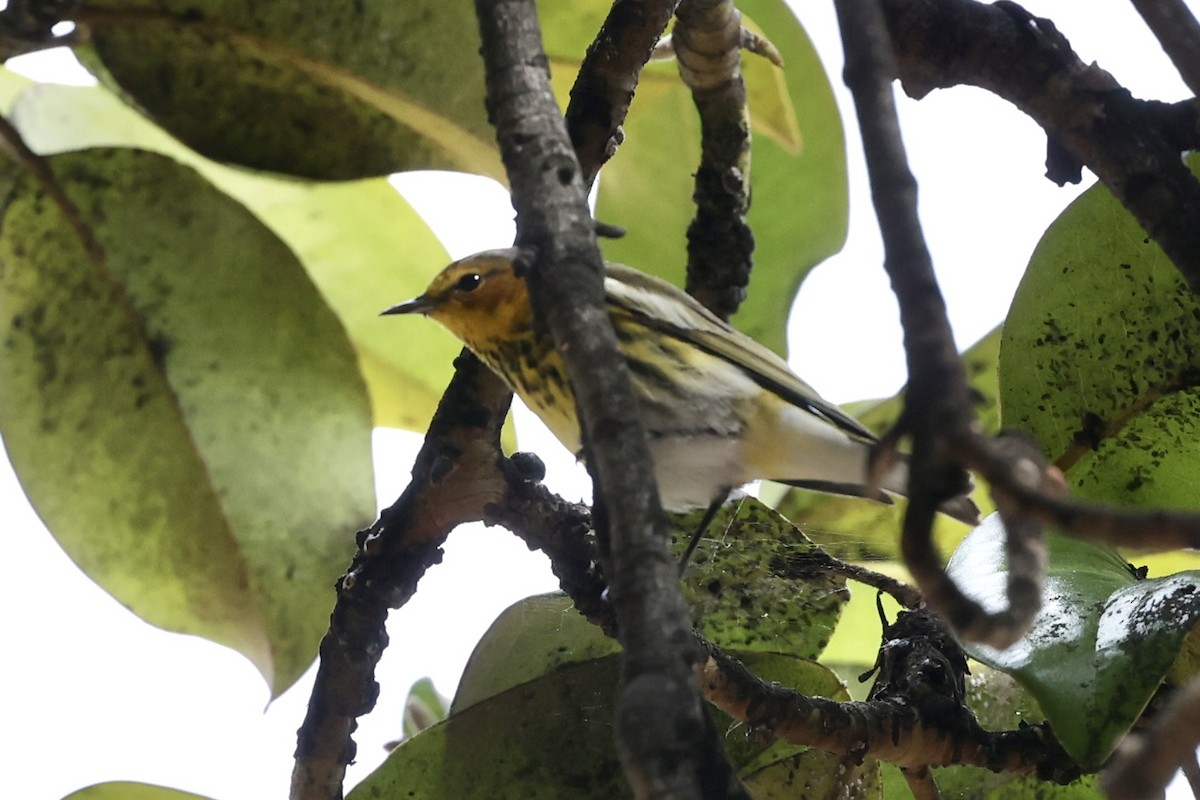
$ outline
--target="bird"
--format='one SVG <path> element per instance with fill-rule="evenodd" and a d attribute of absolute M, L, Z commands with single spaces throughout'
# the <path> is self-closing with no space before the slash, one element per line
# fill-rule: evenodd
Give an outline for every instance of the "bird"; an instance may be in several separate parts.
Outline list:
<path fill-rule="evenodd" d="M 878 438 L 859 421 L 823 398 L 775 353 L 717 317 L 688 294 L 667 282 L 621 264 L 604 262 L 605 301 L 619 348 L 626 362 L 641 421 L 645 429 L 663 508 L 677 513 L 707 507 L 700 532 L 732 491 L 755 480 L 767 479 L 802 488 L 890 503 L 890 494 L 904 496 L 907 486 L 907 462 L 900 454 L 877 483 L 868 479 L 869 458 Z M 436 276 L 421 295 L 383 310 L 383 315 L 422 314 L 441 324 L 497 374 L 575 456 L 583 458 L 580 426 L 564 364 L 548 330 L 536 324 L 524 277 L 519 247 L 484 251 L 453 262 Z M 972 525 L 978 522 L 978 509 L 965 493 L 944 503 L 940 511 Z"/>

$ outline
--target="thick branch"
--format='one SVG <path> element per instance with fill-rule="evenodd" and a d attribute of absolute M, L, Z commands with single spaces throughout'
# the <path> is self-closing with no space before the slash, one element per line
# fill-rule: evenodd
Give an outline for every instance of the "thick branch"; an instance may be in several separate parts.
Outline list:
<path fill-rule="evenodd" d="M 1066 784 L 1080 773 L 1044 724 L 995 733 L 983 730 L 967 707 L 946 705 L 937 710 L 899 695 L 861 702 L 841 702 L 819 697 L 810 697 L 755 677 L 739 663 L 711 647 L 709 657 L 700 667 L 706 698 L 734 718 L 792 744 L 809 746 L 859 759 L 868 755 L 904 768 L 919 770 L 927 766 L 972 765 L 997 771 L 1036 775 L 1040 778 Z"/>
<path fill-rule="evenodd" d="M 728 786 L 737 785 L 727 761 L 711 752 L 719 744 L 706 723 L 692 664 L 694 660 L 687 609 L 678 586 L 644 432 L 633 410 L 637 407 L 604 304 L 601 261 L 586 200 L 586 185 L 551 95 L 533 0 L 476 0 L 488 86 L 489 108 L 510 180 L 518 221 L 518 244 L 529 249 L 528 280 L 536 318 L 549 328 L 562 356 L 577 403 L 589 467 L 596 489 L 596 515 L 603 551 L 610 559 L 611 595 L 623 647 L 623 685 L 616 716 L 618 750 L 636 797 L 729 797 Z M 713 781 L 712 768 L 721 769 L 723 778 Z"/>
<path fill-rule="evenodd" d="M 1014 3 L 981 4 L 970 0 L 883 0 L 905 91 L 918 98 L 935 89 L 966 83 L 985 88 L 1012 102 L 1044 128 L 1050 137 L 1093 171 L 1168 255 L 1195 292 L 1200 290 L 1200 185 L 1180 160 L 1179 148 L 1154 124 L 1156 117 L 1100 67 L 1083 63 L 1050 21 L 1033 17 Z"/>
<path fill-rule="evenodd" d="M 485 506 L 503 499 L 506 483 L 500 466 L 499 431 L 512 397 L 505 385 L 465 349 L 456 361 L 457 370 L 440 403 L 413 468 L 413 479 L 396 503 L 382 512 L 377 522 L 357 535 L 358 551 L 349 570 L 338 582 L 336 602 L 329 628 L 320 645 L 320 664 L 305 719 L 299 731 L 291 791 L 291 800 L 331 800 L 341 798 L 345 767 L 354 760 L 356 719 L 372 710 L 379 690 L 373 672 L 388 642 L 384 625 L 389 608 L 398 608 L 408 601 L 427 568 L 441 560 L 441 545 L 454 526 L 483 518 Z"/>
<path fill-rule="evenodd" d="M 950 635 L 930 615 L 902 615 L 886 633 L 878 665 L 881 671 L 868 702 L 846 703 L 804 695 L 758 678 L 698 633 L 694 637 L 704 660 L 697 665 L 706 700 L 740 721 L 794 744 L 812 746 L 842 755 L 875 757 L 918 771 L 925 765 L 976 765 L 994 770 L 1036 774 L 1042 779 L 1066 782 L 1078 775 L 1078 769 L 1043 724 L 1000 733 L 984 731 L 962 701 L 965 661 Z M 604 576 L 596 574 L 587 509 L 557 499 L 538 484 L 528 483 L 512 491 L 503 503 L 489 509 L 488 521 L 504 525 L 550 557 L 563 588 L 589 620 L 614 636 L 615 626 L 611 608 L 604 598 Z M 801 580 L 814 569 L 839 569 L 839 564 L 804 560 L 792 564 L 795 579 Z"/>
<path fill-rule="evenodd" d="M 597 37 L 588 50 L 570 94 L 570 102 L 566 114 L 566 124 L 580 164 L 583 184 L 590 189 L 601 167 L 615 152 L 622 138 L 620 130 L 632 101 L 641 71 L 671 18 L 678 0 L 618 0 L 613 5 Z"/>
<path fill-rule="evenodd" d="M 687 231 L 688 243 L 687 291 L 722 319 L 728 319 L 744 300 L 752 266 L 754 238 L 746 219 L 750 204 L 750 132 L 746 93 L 741 68 L 742 31 L 741 15 L 731 0 L 682 0 L 671 39 L 683 82 L 689 87 L 701 121 L 702 157 L 695 178 L 696 213 Z"/>

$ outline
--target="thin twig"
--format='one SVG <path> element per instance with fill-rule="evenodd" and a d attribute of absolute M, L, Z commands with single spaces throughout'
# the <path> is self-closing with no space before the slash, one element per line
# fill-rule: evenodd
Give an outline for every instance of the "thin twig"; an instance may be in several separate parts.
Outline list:
<path fill-rule="evenodd" d="M 913 795 L 916 800 L 941 800 L 941 796 L 936 782 L 928 767 L 917 769 L 902 769 L 902 773 Z"/>
<path fill-rule="evenodd" d="M 1176 770 L 1194 760 L 1197 747 L 1200 743 L 1200 680 L 1193 680 L 1171 699 L 1164 710 L 1154 719 L 1146 731 L 1126 738 L 1113 761 L 1102 775 L 1102 785 L 1110 800 L 1146 800 L 1161 796 Z"/>
<path fill-rule="evenodd" d="M 891 596 L 902 606 L 909 609 L 915 609 L 924 605 L 924 598 L 918 589 L 894 578 L 872 570 L 864 566 L 843 561 L 818 548 L 786 558 L 786 577 L 803 580 L 807 574 L 815 570 L 833 573 L 874 588 Z"/>
<path fill-rule="evenodd" d="M 1183 0 L 1132 0 L 1133 5 L 1156 37 L 1188 87 L 1194 95 L 1200 95 L 1200 25 Z"/>
<path fill-rule="evenodd" d="M 976 429 L 969 385 L 955 347 L 945 307 L 919 223 L 916 199 L 916 182 L 907 164 L 891 87 L 896 71 L 888 31 L 878 0 L 837 0 L 836 5 L 846 56 L 845 80 L 854 97 L 874 201 L 885 249 L 885 265 L 898 301 L 905 337 L 909 379 L 901 428 L 913 437 L 908 506 L 902 528 L 901 548 L 905 562 L 931 607 L 939 611 L 964 634 L 1002 648 L 1017 640 L 1031 623 L 1040 601 L 1035 592 L 1032 604 L 1024 593 L 1006 611 L 993 615 L 965 596 L 945 573 L 931 534 L 938 505 L 953 494 L 961 481 L 961 469 L 948 460 L 947 443 Z M 1014 530 L 1009 548 L 1036 548 L 1042 534 L 1036 525 L 1026 525 Z M 1042 564 L 1036 557 L 1016 559 L 1017 575 L 1010 575 L 1010 586 L 1041 585 L 1041 574 L 1021 574 L 1018 567 Z"/>

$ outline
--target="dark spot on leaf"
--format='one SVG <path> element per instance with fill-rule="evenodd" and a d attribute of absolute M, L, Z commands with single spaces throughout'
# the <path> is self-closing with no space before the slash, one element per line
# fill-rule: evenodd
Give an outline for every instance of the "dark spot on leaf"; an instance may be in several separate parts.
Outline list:
<path fill-rule="evenodd" d="M 1097 448 L 1103 439 L 1105 431 L 1105 424 L 1103 418 L 1092 412 L 1085 412 L 1082 417 L 1080 429 L 1073 436 L 1074 443 L 1093 449 Z"/>
<path fill-rule="evenodd" d="M 148 337 L 147 345 L 152 359 L 157 367 L 161 370 L 165 370 L 167 358 L 173 347 L 173 340 L 164 334 L 157 334 Z"/>

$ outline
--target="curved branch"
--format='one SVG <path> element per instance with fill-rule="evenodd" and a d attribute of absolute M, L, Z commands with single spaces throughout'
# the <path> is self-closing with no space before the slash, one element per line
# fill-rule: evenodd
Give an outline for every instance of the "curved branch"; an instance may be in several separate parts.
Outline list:
<path fill-rule="evenodd" d="M 883 0 L 903 86 L 916 99 L 937 88 L 966 84 L 982 87 L 1015 104 L 1044 128 L 1051 139 L 1092 170 L 1160 246 L 1184 276 L 1192 290 L 1200 293 L 1200 185 L 1181 161 L 1179 149 L 1155 124 L 1156 116 L 1099 66 L 1082 62 L 1050 21 L 1034 17 L 1011 1 L 985 5 L 969 0 Z"/>
<path fill-rule="evenodd" d="M 1060 746 L 1044 723 L 1008 731 L 990 732 L 983 729 L 966 706 L 933 700 L 915 703 L 907 696 L 896 694 L 860 702 L 842 702 L 802 694 L 755 677 L 744 666 L 710 645 L 707 659 L 700 667 L 706 698 L 732 717 L 794 745 L 805 745 L 859 759 L 870 756 L 906 769 L 920 770 L 928 766 L 974 765 L 994 771 L 1036 775 L 1041 779 L 1065 784 L 1079 776 L 1079 769 Z M 921 668 L 937 662 L 936 658 Z"/>
<path fill-rule="evenodd" d="M 949 459 L 948 447 L 979 428 L 974 418 L 971 392 L 955 344 L 917 212 L 917 184 L 907 164 L 891 87 L 896 68 L 885 20 L 877 0 L 837 0 L 838 18 L 846 54 L 845 80 L 853 95 L 861 131 L 874 204 L 885 248 L 885 266 L 898 301 L 905 339 L 909 378 L 900 428 L 914 437 L 908 490 L 910 502 L 903 521 L 901 547 L 905 562 L 930 606 L 946 616 L 964 635 L 1003 648 L 1020 638 L 1038 611 L 1044 558 L 1037 558 L 1042 529 L 1031 521 L 1011 525 L 1008 541 L 1009 553 L 1018 555 L 1009 578 L 1009 609 L 992 615 L 965 596 L 945 573 L 931 534 L 938 506 L 961 487 L 963 470 Z"/>

